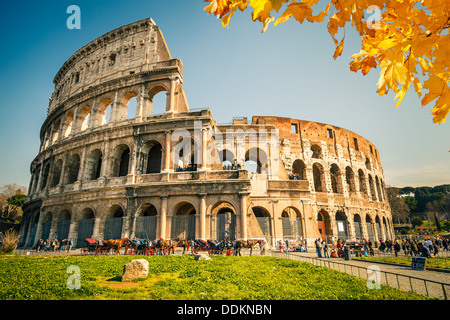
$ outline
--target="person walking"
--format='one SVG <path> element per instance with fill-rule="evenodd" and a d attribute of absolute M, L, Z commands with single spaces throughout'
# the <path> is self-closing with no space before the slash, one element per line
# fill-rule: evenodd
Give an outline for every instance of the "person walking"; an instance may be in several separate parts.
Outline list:
<path fill-rule="evenodd" d="M 322 241 L 322 244 L 324 253 L 324 257 L 326 258 L 330 258 L 330 256 L 328 252 L 328 246 L 326 242 L 324 241 Z"/>
<path fill-rule="evenodd" d="M 400 245 L 398 241 L 399 240 L 395 240 L 394 248 L 395 256 L 396 258 L 398 255 L 398 253 L 401 249 Z"/>
<path fill-rule="evenodd" d="M 320 240 L 318 239 L 315 240 L 316 251 L 318 255 L 319 258 L 322 258 L 321 251 L 321 249 Z"/>
<path fill-rule="evenodd" d="M 285 239 L 286 247 L 285 253 L 286 251 L 286 253 L 290 253 L 289 240 L 287 239 Z"/>
<path fill-rule="evenodd" d="M 73 240 L 74 239 L 70 238 L 67 243 L 67 252 L 70 252 L 71 248 L 72 250 L 73 244 Z"/>

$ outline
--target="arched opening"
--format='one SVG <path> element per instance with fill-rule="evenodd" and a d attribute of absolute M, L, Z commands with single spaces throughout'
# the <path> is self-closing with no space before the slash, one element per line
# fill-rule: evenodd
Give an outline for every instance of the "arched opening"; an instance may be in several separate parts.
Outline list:
<path fill-rule="evenodd" d="M 128 101 L 127 107 L 128 105 L 126 119 L 128 120 L 133 119 L 136 117 L 137 103 L 138 105 L 137 96 L 133 97 Z"/>
<path fill-rule="evenodd" d="M 390 239 L 390 235 L 389 235 L 387 226 L 387 222 L 385 217 L 382 218 L 383 228 L 384 234 L 387 239 Z"/>
<path fill-rule="evenodd" d="M 101 173 L 102 161 L 102 153 L 100 149 L 94 149 L 90 154 L 87 160 L 86 167 L 86 180 L 95 180 L 99 178 Z"/>
<path fill-rule="evenodd" d="M 374 234 L 372 220 L 370 216 L 368 215 L 366 215 L 366 224 L 367 234 L 370 241 L 374 241 Z"/>
<path fill-rule="evenodd" d="M 360 169 L 358 170 L 359 188 L 361 193 L 368 194 L 367 190 L 366 179 L 364 174 L 362 170 Z"/>
<path fill-rule="evenodd" d="M 68 239 L 71 220 L 71 215 L 70 211 L 66 210 L 64 210 L 64 211 L 60 213 L 58 227 L 57 239 L 60 243 L 64 239 Z"/>
<path fill-rule="evenodd" d="M 272 225 L 270 216 L 269 212 L 265 209 L 261 207 L 253 207 L 252 210 L 257 220 L 261 230 L 264 235 L 266 240 L 269 244 L 272 243 Z"/>
<path fill-rule="evenodd" d="M 343 188 L 342 187 L 341 173 L 339 168 L 336 164 L 332 164 L 330 167 L 330 177 L 332 189 L 333 193 L 342 193 Z"/>
<path fill-rule="evenodd" d="M 365 163 L 366 169 L 371 170 L 372 170 L 371 163 L 369 158 L 366 158 Z"/>
<path fill-rule="evenodd" d="M 384 237 L 383 236 L 382 234 L 381 227 L 380 218 L 377 216 L 376 216 L 375 220 L 377 236 L 378 240 L 379 240 Z"/>
<path fill-rule="evenodd" d="M 302 220 L 300 212 L 296 208 L 292 207 L 288 207 L 283 210 L 281 217 L 282 217 L 282 222 L 283 238 L 285 239 L 296 240 L 303 236 Z"/>
<path fill-rule="evenodd" d="M 48 238 L 49 239 L 50 234 L 50 230 L 52 225 L 53 214 L 50 212 L 44 216 L 44 218 L 42 226 L 42 230 L 41 239 L 43 239 L 45 242 Z"/>
<path fill-rule="evenodd" d="M 347 191 L 350 192 L 354 192 L 356 191 L 355 180 L 354 174 L 352 169 L 348 166 L 347 165 L 345 172 L 346 170 L 346 177 Z"/>
<path fill-rule="evenodd" d="M 166 88 L 162 86 L 155 86 L 150 90 L 149 94 L 149 98 L 151 101 L 151 110 L 150 110 L 148 115 L 146 116 L 165 114 L 167 109 L 167 99 L 168 97 Z"/>
<path fill-rule="evenodd" d="M 66 138 L 70 135 L 72 131 L 73 121 L 74 116 L 73 112 L 69 112 L 66 117 L 63 126 L 63 137 Z"/>
<path fill-rule="evenodd" d="M 86 245 L 86 240 L 87 238 L 91 238 L 93 234 L 94 224 L 94 214 L 93 210 L 89 208 L 84 208 L 81 212 L 78 224 L 78 229 L 76 247 L 78 248 L 82 247 Z"/>
<path fill-rule="evenodd" d="M 79 180 L 78 179 L 78 178 L 80 166 L 80 156 L 77 154 L 73 154 L 69 161 L 67 176 L 66 182 L 67 184 L 71 184 Z"/>
<path fill-rule="evenodd" d="M 111 119 L 112 101 L 110 98 L 104 98 L 100 103 L 97 108 L 95 123 L 96 126 L 100 126 L 105 125 L 109 123 Z"/>
<path fill-rule="evenodd" d="M 120 101 L 120 105 L 118 110 L 117 111 L 117 121 L 121 121 L 130 119 L 134 119 L 136 117 L 137 99 L 137 93 L 133 91 L 128 91 L 130 92 L 125 93 Z"/>
<path fill-rule="evenodd" d="M 52 144 L 53 144 L 59 139 L 60 133 L 61 120 L 58 120 L 55 124 L 53 128 L 52 135 Z"/>
<path fill-rule="evenodd" d="M 335 217 L 338 234 L 338 238 L 341 239 L 347 239 L 348 235 L 348 223 L 347 218 L 344 212 L 340 211 L 337 211 Z"/>
<path fill-rule="evenodd" d="M 114 239 L 121 239 L 124 212 L 121 206 L 116 204 L 111 207 L 105 221 L 104 238 L 105 240 Z"/>
<path fill-rule="evenodd" d="M 360 241 L 363 237 L 362 233 L 361 216 L 360 218 L 359 214 L 355 214 L 354 217 L 354 221 L 355 235 L 356 239 L 360 239 Z"/>
<path fill-rule="evenodd" d="M 329 213 L 324 210 L 320 210 L 317 216 L 317 220 L 318 230 L 321 236 L 322 240 L 327 241 L 327 236 L 332 234 L 331 230 Z"/>
<path fill-rule="evenodd" d="M 376 187 L 378 196 L 378 201 L 382 202 L 383 200 L 383 195 L 381 189 L 380 183 L 378 178 L 376 175 L 375 179 L 376 183 Z"/>
<path fill-rule="evenodd" d="M 156 142 L 149 146 L 149 150 L 146 156 L 147 160 L 146 161 L 146 171 L 144 171 L 148 174 L 155 173 L 160 173 L 161 171 L 162 155 L 162 146 L 157 142 Z"/>
<path fill-rule="evenodd" d="M 43 190 L 47 186 L 48 178 L 50 171 L 50 165 L 49 161 L 45 161 L 44 164 L 44 169 L 42 175 L 42 179 L 40 187 L 40 190 Z"/>
<path fill-rule="evenodd" d="M 129 166 L 130 154 L 130 150 L 128 146 L 124 144 L 121 144 L 115 148 L 113 153 L 112 174 L 113 177 L 118 177 L 127 176 L 128 174 Z"/>
<path fill-rule="evenodd" d="M 54 165 L 52 170 L 50 186 L 52 188 L 57 186 L 60 182 L 62 169 L 63 163 L 62 159 L 59 159 Z"/>
<path fill-rule="evenodd" d="M 297 180 L 307 180 L 306 173 L 306 166 L 304 162 L 302 160 L 298 159 L 296 160 L 295 160 L 292 166 L 292 175 L 290 178 L 290 179 Z"/>
<path fill-rule="evenodd" d="M 81 110 L 78 117 L 79 125 L 79 131 L 83 131 L 89 128 L 89 124 L 91 115 L 91 107 L 86 105 Z"/>
<path fill-rule="evenodd" d="M 322 165 L 316 162 L 316 163 L 313 164 L 313 174 L 314 188 L 316 192 L 326 192 L 324 177 L 324 170 Z"/>
<path fill-rule="evenodd" d="M 179 138 L 179 142 L 176 145 L 173 150 L 173 154 L 179 156 L 174 158 L 174 163 L 176 166 L 176 171 L 180 172 L 187 171 L 197 171 L 198 165 L 196 164 L 200 161 L 198 153 L 199 147 L 197 143 L 194 138 L 188 138 L 181 135 Z"/>
<path fill-rule="evenodd" d="M 376 192 L 373 179 L 371 175 L 369 173 L 369 184 L 372 200 L 375 201 L 377 200 Z"/>
<path fill-rule="evenodd" d="M 268 174 L 267 170 L 268 158 L 266 154 L 262 149 L 258 147 L 254 147 L 247 150 L 245 154 L 245 160 L 244 167 L 248 172 L 250 174 L 254 173 L 261 174 Z"/>
<path fill-rule="evenodd" d="M 152 240 L 156 239 L 157 219 L 157 210 L 155 206 L 149 203 L 145 203 L 141 205 L 136 218 L 135 237 L 141 239 Z"/>
<path fill-rule="evenodd" d="M 196 212 L 195 208 L 192 204 L 188 203 L 183 203 L 178 205 L 178 208 L 172 218 L 171 239 L 179 239 L 181 238 L 186 239 L 195 239 L 196 219 Z"/>
<path fill-rule="evenodd" d="M 213 238 L 219 241 L 224 240 L 230 240 L 232 241 L 236 239 L 236 220 L 235 209 L 230 203 L 226 202 L 220 202 L 215 204 L 211 211 L 212 216 L 211 223 L 211 229 L 215 234 L 212 235 Z"/>
<path fill-rule="evenodd" d="M 233 168 L 234 163 L 235 159 L 233 152 L 229 151 L 231 150 L 223 149 L 219 154 L 223 169 L 224 170 L 232 170 Z"/>

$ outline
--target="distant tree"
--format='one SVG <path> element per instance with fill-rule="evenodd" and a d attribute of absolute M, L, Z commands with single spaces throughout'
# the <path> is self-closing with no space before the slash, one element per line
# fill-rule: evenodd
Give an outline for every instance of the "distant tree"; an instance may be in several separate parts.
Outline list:
<path fill-rule="evenodd" d="M 416 216 L 410 219 L 411 223 L 411 224 L 414 229 L 417 226 L 421 226 L 423 222 L 423 221 L 420 217 Z"/>
<path fill-rule="evenodd" d="M 12 222 L 20 221 L 23 213 L 21 208 L 24 203 L 26 199 L 26 195 L 27 191 L 26 187 L 20 186 L 16 184 L 8 184 L 0 188 L 0 217 L 5 220 Z"/>
<path fill-rule="evenodd" d="M 400 197 L 399 196 L 399 188 L 391 187 L 387 189 L 388 200 L 391 208 L 391 213 L 394 221 L 399 220 L 406 222 L 407 219 L 410 213 L 410 209 L 406 203 L 405 202 L 404 198 Z"/>
<path fill-rule="evenodd" d="M 415 188 L 414 187 L 406 186 L 408 187 L 404 187 L 400 189 L 399 193 L 402 194 L 409 194 L 414 192 L 415 190 Z"/>
<path fill-rule="evenodd" d="M 403 198 L 405 202 L 408 206 L 409 207 L 411 212 L 414 212 L 417 206 L 418 201 L 413 197 L 408 196 Z"/>
<path fill-rule="evenodd" d="M 438 216 L 435 212 L 434 219 L 435 217 L 435 224 L 437 228 L 438 231 L 442 231 L 442 228 L 438 218 Z"/>

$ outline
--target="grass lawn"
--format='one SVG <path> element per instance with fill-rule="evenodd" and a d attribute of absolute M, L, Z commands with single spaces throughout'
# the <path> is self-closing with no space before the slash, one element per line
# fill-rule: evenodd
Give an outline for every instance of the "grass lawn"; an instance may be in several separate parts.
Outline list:
<path fill-rule="evenodd" d="M 68 300 L 86 299 L 90 300 L 115 299 L 133 299 L 196 300 L 200 299 L 215 300 L 231 299 L 236 300 L 275 300 L 351 300 L 356 299 L 367 300 L 426 299 L 426 297 L 408 292 L 404 292 L 385 286 L 380 289 L 368 290 L 365 280 L 325 268 L 297 261 L 270 257 L 238 257 L 212 256 L 212 260 L 196 261 L 192 255 L 182 256 L 156 256 L 152 257 L 134 256 L 62 256 L 54 257 L 32 256 L 0 256 L 0 299 L 17 300 Z M 143 258 L 149 261 L 149 274 L 148 278 L 126 283 L 121 282 L 123 266 L 131 260 Z M 79 266 L 81 274 L 81 289 L 68 289 L 67 281 L 71 275 L 67 273 L 67 268 L 72 265 Z"/>

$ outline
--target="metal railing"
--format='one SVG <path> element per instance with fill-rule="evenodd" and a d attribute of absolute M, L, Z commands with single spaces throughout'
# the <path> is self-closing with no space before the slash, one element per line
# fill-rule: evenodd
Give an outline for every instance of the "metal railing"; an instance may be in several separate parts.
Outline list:
<path fill-rule="evenodd" d="M 431 298 L 447 300 L 449 299 L 449 295 L 450 283 L 446 283 L 392 272 L 380 270 L 380 283 L 403 291 L 409 291 L 424 295 Z M 369 279 L 369 268 L 360 266 L 353 265 L 349 263 L 342 262 L 335 258 L 318 258 L 302 256 L 297 254 L 270 251 L 270 256 L 289 259 L 299 261 L 310 263 L 318 266 L 325 267 L 349 274 L 364 279 Z"/>

